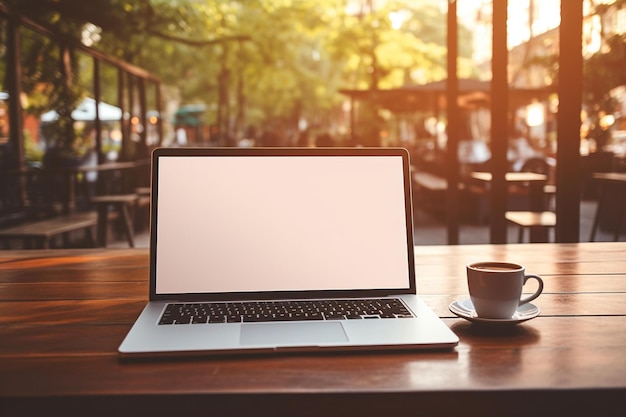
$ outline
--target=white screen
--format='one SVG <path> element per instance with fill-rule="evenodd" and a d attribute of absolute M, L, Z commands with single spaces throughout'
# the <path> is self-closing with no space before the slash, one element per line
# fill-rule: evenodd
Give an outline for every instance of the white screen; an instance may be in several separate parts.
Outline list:
<path fill-rule="evenodd" d="M 253 157 L 245 156 L 195 157 L 163 156 L 159 158 L 156 276 L 157 294 L 256 291 L 277 291 L 409 288 L 409 276 L 402 159 L 398 156 L 273 156 Z"/>

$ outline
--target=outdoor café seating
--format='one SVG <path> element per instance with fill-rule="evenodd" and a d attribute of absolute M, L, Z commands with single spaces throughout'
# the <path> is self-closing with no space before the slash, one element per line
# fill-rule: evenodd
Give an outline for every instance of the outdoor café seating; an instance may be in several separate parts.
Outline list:
<path fill-rule="evenodd" d="M 135 224 L 146 226 L 147 222 L 135 217 L 140 215 L 147 218 L 147 202 L 143 185 L 147 184 L 147 176 L 141 174 L 148 166 L 147 162 L 108 163 L 93 166 L 62 168 L 30 168 L 2 176 L 3 188 L 2 194 L 0 238 L 7 249 L 16 243 L 25 248 L 38 247 L 58 247 L 106 245 L 112 223 L 125 237 L 132 248 Z M 97 184 L 91 184 L 86 180 L 89 173 L 97 173 L 99 179 Z M 75 232 L 84 232 L 84 239 L 80 239 Z M 97 237 L 94 238 L 93 228 L 97 230 Z M 123 194 L 125 190 L 129 190 L 129 194 Z M 140 189 L 141 196 L 135 190 Z"/>

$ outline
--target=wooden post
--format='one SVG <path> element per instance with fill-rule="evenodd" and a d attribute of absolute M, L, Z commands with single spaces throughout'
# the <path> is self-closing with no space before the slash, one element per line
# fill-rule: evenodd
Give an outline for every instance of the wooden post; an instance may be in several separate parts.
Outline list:
<path fill-rule="evenodd" d="M 126 90 L 126 81 L 127 73 L 119 67 L 118 69 L 118 106 L 121 111 L 120 129 L 121 131 L 121 147 L 118 159 L 121 161 L 125 161 L 129 160 L 128 153 L 129 155 L 129 121 L 127 117 L 127 112 L 128 108 L 126 104 L 127 103 Z"/>
<path fill-rule="evenodd" d="M 557 116 L 557 156 L 556 179 L 556 209 L 557 219 L 555 235 L 556 242 L 578 242 L 580 232 L 581 166 L 580 147 L 580 130 L 581 122 L 583 65 L 582 46 L 583 0 L 570 0 L 561 2 L 560 44 L 559 63 L 559 83 L 558 87 L 559 105 Z"/>
<path fill-rule="evenodd" d="M 142 78 L 138 78 L 138 82 L 137 84 L 139 96 L 139 109 L 140 113 L 139 118 L 139 123 L 142 127 L 139 133 L 140 140 L 137 146 L 136 158 L 134 159 L 139 159 L 148 157 L 147 138 L 148 127 L 147 110 L 147 102 L 145 80 Z"/>
<path fill-rule="evenodd" d="M 60 55 L 60 70 L 65 90 L 69 92 L 72 90 L 74 83 L 74 76 L 72 66 L 72 50 L 66 43 L 59 43 Z M 61 109 L 57 109 L 60 121 L 64 117 L 66 117 L 65 124 L 65 131 L 66 139 L 70 139 L 74 137 L 74 130 L 73 121 L 70 108 L 64 108 L 62 113 Z M 63 103 L 63 107 L 65 107 L 67 103 Z M 64 113 L 69 112 L 69 115 Z"/>
<path fill-rule="evenodd" d="M 508 56 L 507 33 L 507 0 L 494 0 L 493 4 L 492 57 L 491 106 L 491 155 L 490 166 L 492 177 L 490 188 L 490 208 L 489 212 L 490 226 L 490 243 L 495 244 L 507 243 L 507 226 L 505 216 L 508 203 L 508 192 L 505 177 L 507 169 L 508 125 Z"/>
<path fill-rule="evenodd" d="M 357 143 L 357 137 L 355 132 L 356 124 L 355 115 L 356 117 L 356 110 L 355 106 L 357 105 L 357 101 L 355 99 L 351 94 L 350 99 L 350 128 L 352 143 L 356 145 Z"/>
<path fill-rule="evenodd" d="M 459 122 L 458 91 L 457 59 L 458 51 L 458 29 L 456 0 L 448 0 L 447 30 L 447 84 L 446 88 L 447 104 L 447 151 L 446 155 L 447 197 L 447 242 L 451 245 L 459 245 L 459 195 L 458 191 L 459 175 L 458 145 L 460 130 Z"/>
<path fill-rule="evenodd" d="M 15 159 L 12 168 L 20 169 L 25 168 L 25 157 L 24 148 L 22 112 L 20 98 L 22 91 L 20 46 L 21 42 L 19 30 L 19 23 L 15 17 L 9 16 L 7 19 L 7 43 L 6 60 L 7 66 L 6 71 L 6 80 L 8 93 L 9 113 L 9 141 L 12 145 Z"/>
<path fill-rule="evenodd" d="M 156 109 L 158 117 L 157 122 L 157 127 L 158 139 L 157 146 L 161 146 L 163 142 L 163 136 L 164 132 L 163 127 L 163 119 L 161 97 L 161 84 L 155 81 L 155 95 Z"/>
<path fill-rule="evenodd" d="M 7 16 L 7 23 L 6 32 L 7 36 L 6 45 L 6 87 L 9 95 L 8 100 L 9 113 L 8 117 L 9 123 L 8 129 L 9 149 L 13 151 L 13 155 L 9 155 L 9 168 L 21 170 L 26 168 L 24 144 L 22 110 L 20 97 L 22 93 L 20 44 L 21 46 L 21 41 L 19 29 L 19 19 L 13 15 Z M 29 204 L 27 192 L 26 177 L 21 175 L 15 176 L 15 196 L 19 207 L 24 207 Z"/>
<path fill-rule="evenodd" d="M 93 83 L 95 107 L 95 118 L 94 122 L 95 134 L 95 145 L 97 153 L 97 160 L 98 164 L 104 163 L 105 159 L 102 149 L 102 126 L 99 108 L 101 99 L 100 76 L 100 61 L 95 57 L 93 57 Z"/>
<path fill-rule="evenodd" d="M 126 153 L 125 152 L 126 161 L 131 161 L 137 159 L 137 146 L 134 140 L 133 133 L 133 126 L 132 124 L 135 113 L 135 87 L 136 89 L 135 77 L 131 74 L 126 74 L 127 78 L 127 90 L 126 90 L 128 101 L 128 119 L 125 119 L 127 132 Z"/>

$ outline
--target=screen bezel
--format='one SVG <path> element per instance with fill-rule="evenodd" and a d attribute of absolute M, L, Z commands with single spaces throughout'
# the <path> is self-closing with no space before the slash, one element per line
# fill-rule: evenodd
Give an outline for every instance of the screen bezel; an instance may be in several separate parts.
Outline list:
<path fill-rule="evenodd" d="M 408 151 L 404 148 L 394 147 L 392 148 L 156 148 L 152 153 L 151 198 L 150 273 L 150 300 L 213 301 L 291 299 L 337 298 L 358 296 L 363 297 L 375 297 L 396 294 L 416 294 L 416 286 L 413 231 L 413 213 L 411 191 L 410 160 Z M 252 157 L 275 156 L 293 157 L 304 156 L 308 157 L 317 156 L 396 156 L 402 158 L 402 164 L 404 183 L 404 194 L 407 247 L 407 262 L 409 286 L 404 288 L 329 290 L 246 292 L 196 293 L 170 293 L 160 294 L 156 292 L 156 261 L 157 229 L 159 163 L 162 158 L 183 156 L 188 157 L 218 157 L 225 156 Z"/>

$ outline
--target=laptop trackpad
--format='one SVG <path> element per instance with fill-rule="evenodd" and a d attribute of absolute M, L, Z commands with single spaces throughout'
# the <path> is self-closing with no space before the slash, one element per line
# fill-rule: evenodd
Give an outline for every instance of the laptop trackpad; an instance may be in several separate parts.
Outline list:
<path fill-rule="evenodd" d="M 243 345 L 269 345 L 273 346 L 290 345 L 316 345 L 321 344 L 346 342 L 348 339 L 340 322 L 303 322 L 297 323 L 281 322 L 279 323 L 254 323 L 244 324 L 241 326 L 240 343 Z"/>

